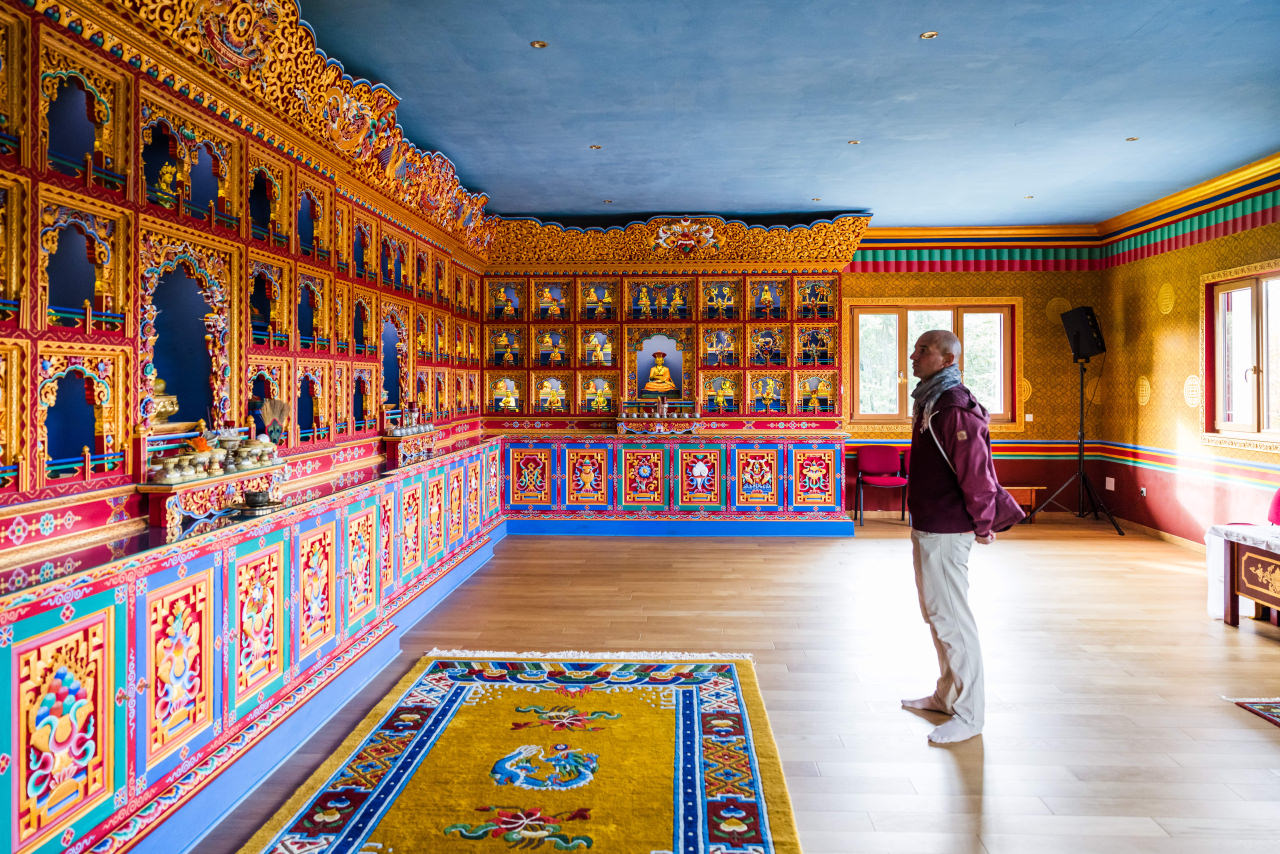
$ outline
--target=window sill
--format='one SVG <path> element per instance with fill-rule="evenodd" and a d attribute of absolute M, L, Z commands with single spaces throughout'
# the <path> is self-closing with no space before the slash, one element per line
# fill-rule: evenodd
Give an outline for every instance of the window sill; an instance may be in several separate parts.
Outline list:
<path fill-rule="evenodd" d="M 1224 432 L 1202 432 L 1201 436 L 1203 444 L 1213 447 L 1258 451 L 1273 453 L 1280 453 L 1280 434 L 1272 434 L 1222 431 Z"/>

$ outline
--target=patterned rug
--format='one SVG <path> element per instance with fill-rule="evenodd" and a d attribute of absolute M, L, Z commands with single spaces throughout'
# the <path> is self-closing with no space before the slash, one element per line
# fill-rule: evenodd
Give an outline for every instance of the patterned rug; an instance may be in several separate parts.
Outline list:
<path fill-rule="evenodd" d="M 1267 698 L 1269 699 L 1232 700 L 1239 706 L 1261 717 L 1275 725 L 1280 726 L 1280 698 Z"/>
<path fill-rule="evenodd" d="M 501 653 L 433 650 L 374 710 L 336 753 L 248 844 L 243 852 L 334 854 L 341 852 L 401 852 L 594 851 L 644 854 L 799 854 L 800 849 L 777 751 L 770 732 L 751 663 L 746 657 L 648 653 Z"/>

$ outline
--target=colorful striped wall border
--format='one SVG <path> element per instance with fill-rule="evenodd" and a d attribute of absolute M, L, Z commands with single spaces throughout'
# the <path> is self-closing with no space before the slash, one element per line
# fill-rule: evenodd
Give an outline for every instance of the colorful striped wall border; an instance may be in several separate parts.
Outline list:
<path fill-rule="evenodd" d="M 869 229 L 844 272 L 867 273 L 1063 271 L 1099 271 L 1225 236 L 1280 222 L 1280 172 L 1271 172 L 1263 177 L 1124 226 L 1105 231 L 1113 220 L 1096 227 L 1064 227 L 1056 232 L 1047 228 L 959 230 L 927 237 L 914 236 L 899 229 L 883 229 L 890 236 L 877 236 L 877 229 Z"/>
<path fill-rule="evenodd" d="M 1118 463 L 1136 468 L 1154 470 L 1226 485 L 1271 490 L 1280 487 L 1280 464 L 1234 460 L 1211 455 L 1180 452 L 1168 449 L 1104 441 L 1087 441 L 1085 445 L 1085 460 Z M 1077 454 L 1077 442 L 1071 441 L 997 440 L 992 441 L 993 456 L 998 460 L 1073 460 Z M 851 458 L 857 445 L 886 445 L 904 448 L 906 443 L 890 440 L 850 440 L 846 445 L 846 459 Z"/>

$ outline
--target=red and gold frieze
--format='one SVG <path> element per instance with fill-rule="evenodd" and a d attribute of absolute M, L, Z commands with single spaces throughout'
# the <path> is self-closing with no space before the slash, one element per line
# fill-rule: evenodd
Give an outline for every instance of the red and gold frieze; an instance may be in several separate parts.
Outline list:
<path fill-rule="evenodd" d="M 497 223 L 489 250 L 490 270 L 535 270 L 541 265 L 556 265 L 560 269 L 582 268 L 585 273 L 592 265 L 624 263 L 670 269 L 700 264 L 722 269 L 736 264 L 827 265 L 835 272 L 853 256 L 870 217 L 849 215 L 807 226 L 768 228 L 723 220 L 718 217 L 682 218 L 658 217 L 622 228 L 594 229 L 568 229 L 531 220 L 504 220 Z"/>

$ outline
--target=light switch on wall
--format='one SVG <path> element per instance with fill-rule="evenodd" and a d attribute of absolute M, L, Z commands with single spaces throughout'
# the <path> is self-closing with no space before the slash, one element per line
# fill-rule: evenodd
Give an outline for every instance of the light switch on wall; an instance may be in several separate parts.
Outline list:
<path fill-rule="evenodd" d="M 1030 413 L 1026 413 L 1025 416 L 1025 421 L 1030 422 L 1034 420 L 1034 416 Z"/>
<path fill-rule="evenodd" d="M 1104 486 L 1107 491 L 1115 491 L 1115 481 L 1114 477 L 1108 477 L 1110 476 L 1104 478 Z"/>

